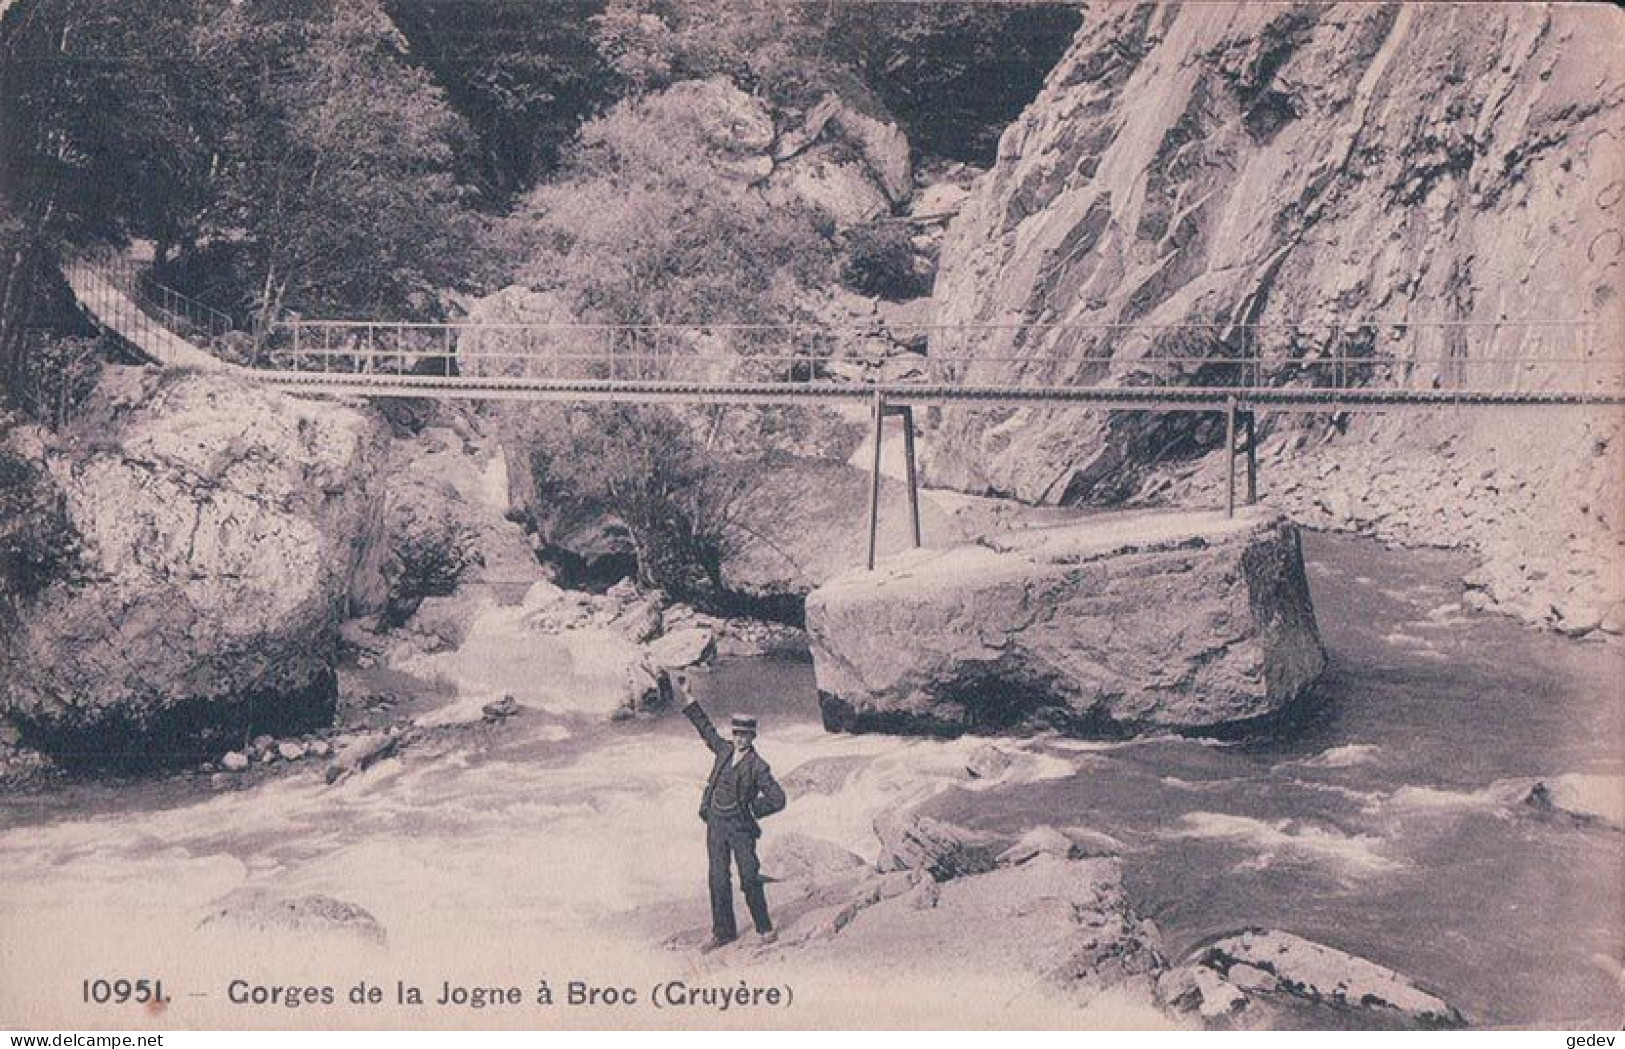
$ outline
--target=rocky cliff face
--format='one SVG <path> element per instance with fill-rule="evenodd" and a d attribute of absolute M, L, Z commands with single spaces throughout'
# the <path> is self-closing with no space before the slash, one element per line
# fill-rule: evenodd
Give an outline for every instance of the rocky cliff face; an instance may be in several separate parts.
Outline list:
<path fill-rule="evenodd" d="M 47 468 L 65 497 L 67 518 L 85 541 L 87 565 L 82 582 L 56 584 L 33 598 L 4 639 L 0 710 L 21 727 L 26 741 L 68 759 L 141 763 L 183 757 L 194 746 L 235 742 L 255 727 L 310 725 L 331 715 L 336 686 L 331 664 L 350 579 L 375 519 L 372 481 L 386 435 L 375 419 L 351 408 L 272 395 L 218 375 L 111 368 L 86 408 L 76 437 L 45 451 Z"/>
<path fill-rule="evenodd" d="M 1202 325 L 1206 328 L 997 330 L 932 343 L 932 355 L 969 354 L 975 382 L 1141 383 L 1153 356 L 1268 353 L 1267 382 L 1324 385 L 1330 372 L 1314 362 L 1339 354 L 1373 361 L 1355 369 L 1355 382 L 1557 385 L 1564 359 L 1594 355 L 1589 378 L 1619 377 L 1625 145 L 1625 15 L 1604 6 L 1102 5 L 1093 10 L 1040 96 L 1002 138 L 999 158 L 948 233 L 934 298 L 940 324 Z M 1267 459 L 1263 493 L 1309 522 L 1475 547 L 1491 562 L 1478 592 L 1490 603 L 1577 630 L 1618 618 L 1618 574 L 1596 571 L 1620 560 L 1622 485 L 1617 413 L 1544 411 L 1261 418 Z M 1031 409 L 946 410 L 936 431 L 933 481 L 1045 503 L 1178 500 L 1211 486 L 1222 426 L 1210 417 Z M 1183 382 L 1224 382 L 1228 371 L 1186 369 Z M 1437 321 L 1473 321 L 1477 328 L 1422 326 Z"/>

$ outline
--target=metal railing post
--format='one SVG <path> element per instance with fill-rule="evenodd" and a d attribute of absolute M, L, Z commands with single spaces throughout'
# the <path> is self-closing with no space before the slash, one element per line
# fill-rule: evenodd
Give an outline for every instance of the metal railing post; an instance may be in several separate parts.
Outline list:
<path fill-rule="evenodd" d="M 1250 506 L 1257 503 L 1257 455 L 1256 408 L 1249 407 L 1244 416 L 1244 437 L 1246 444 L 1246 504 Z"/>
<path fill-rule="evenodd" d="M 873 420 L 872 433 L 874 446 L 873 450 L 868 509 L 867 568 L 872 571 L 875 567 L 878 535 L 878 517 L 881 482 L 881 463 L 883 432 L 885 413 L 885 398 L 878 390 L 873 394 L 872 409 Z"/>
<path fill-rule="evenodd" d="M 898 410 L 903 426 L 903 445 L 913 547 L 918 548 L 923 546 L 920 507 L 919 486 L 916 463 L 912 405 L 902 405 Z"/>
<path fill-rule="evenodd" d="M 1233 395 L 1226 399 L 1225 417 L 1226 421 L 1226 437 L 1225 441 L 1227 478 L 1226 485 L 1226 506 L 1225 510 L 1227 518 L 1234 516 L 1235 500 L 1236 463 L 1235 448 L 1237 401 Z"/>

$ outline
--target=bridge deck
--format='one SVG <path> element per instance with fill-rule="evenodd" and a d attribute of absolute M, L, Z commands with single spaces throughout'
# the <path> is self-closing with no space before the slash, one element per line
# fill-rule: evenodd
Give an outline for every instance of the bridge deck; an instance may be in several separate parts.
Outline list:
<path fill-rule="evenodd" d="M 1625 406 L 1625 355 L 1618 334 L 1589 321 L 1417 322 L 1377 320 L 1292 324 L 1046 324 L 919 326 L 904 333 L 931 352 L 875 357 L 876 326 L 832 328 L 769 324 L 676 326 L 431 323 L 295 320 L 276 324 L 265 341 L 264 368 L 228 364 L 175 331 L 171 319 L 219 335 L 215 322 L 230 319 L 137 276 L 128 264 L 80 261 L 63 266 L 70 287 L 94 321 L 161 365 L 216 369 L 285 392 L 366 397 L 767 405 L 858 403 L 1013 406 L 1046 404 L 1133 411 L 1349 412 L 1418 409 Z M 978 351 L 979 342 L 1013 333 L 1070 347 L 1049 357 L 996 358 Z M 1015 383 L 988 382 L 1004 364 L 1018 360 L 1025 374 L 1054 376 Z M 1086 353 L 1115 342 L 1132 346 L 1132 354 L 1089 357 Z"/>
<path fill-rule="evenodd" d="M 297 373 L 243 370 L 242 375 L 263 385 L 287 391 L 343 395 L 460 399 L 656 403 L 722 403 L 746 405 L 834 403 L 865 403 L 879 398 L 889 403 L 919 405 L 978 404 L 992 406 L 1066 404 L 1115 410 L 1222 411 L 1233 402 L 1239 409 L 1288 412 L 1377 411 L 1420 408 L 1481 407 L 1625 406 L 1625 391 L 1432 389 L 1326 388 L 1234 386 L 1154 386 L 1130 387 L 1031 386 L 900 383 L 700 383 L 623 380 L 543 380 L 485 377 Z"/>

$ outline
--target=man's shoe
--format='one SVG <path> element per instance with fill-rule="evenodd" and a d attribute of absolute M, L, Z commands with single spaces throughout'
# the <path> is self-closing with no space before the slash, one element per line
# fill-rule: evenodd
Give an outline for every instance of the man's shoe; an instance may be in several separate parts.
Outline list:
<path fill-rule="evenodd" d="M 709 953 L 736 941 L 738 936 L 728 937 L 720 937 L 714 935 L 700 947 L 700 953 Z"/>
<path fill-rule="evenodd" d="M 760 943 L 764 945 L 770 945 L 777 942 L 778 936 L 775 930 L 769 929 L 769 930 L 759 933 Z"/>

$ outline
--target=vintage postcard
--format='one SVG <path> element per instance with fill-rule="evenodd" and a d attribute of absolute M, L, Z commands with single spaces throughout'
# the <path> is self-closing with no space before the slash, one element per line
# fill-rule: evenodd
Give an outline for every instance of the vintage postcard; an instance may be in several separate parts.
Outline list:
<path fill-rule="evenodd" d="M 1625 11 L 1580 4 L 897 2 L 869 0 L 0 0 L 0 1025 L 14 1031 L 556 1029 L 1619 1030 L 1625 1006 Z"/>

